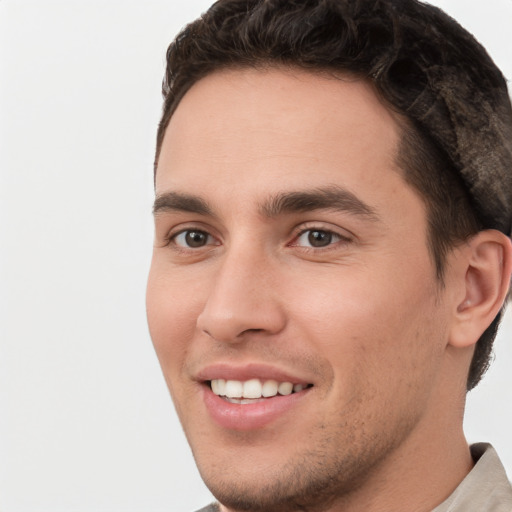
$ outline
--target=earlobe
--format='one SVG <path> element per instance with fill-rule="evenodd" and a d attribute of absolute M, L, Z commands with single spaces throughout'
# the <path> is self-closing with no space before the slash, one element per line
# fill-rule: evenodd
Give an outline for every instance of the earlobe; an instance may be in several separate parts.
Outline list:
<path fill-rule="evenodd" d="M 474 345 L 485 330 L 492 322 L 505 302 L 509 288 L 512 268 L 512 246 L 510 238 L 504 234 L 495 230 L 487 230 L 478 233 L 467 242 L 467 246 L 460 253 L 460 260 L 458 264 L 463 265 L 464 291 L 463 297 L 456 306 L 455 319 L 451 329 L 450 344 L 455 347 L 462 348 Z"/>

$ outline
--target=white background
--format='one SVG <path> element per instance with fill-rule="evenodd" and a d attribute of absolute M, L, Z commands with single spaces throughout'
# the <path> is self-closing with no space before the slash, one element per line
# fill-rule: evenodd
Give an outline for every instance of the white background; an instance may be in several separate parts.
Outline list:
<path fill-rule="evenodd" d="M 123 512 L 192 511 L 211 500 L 198 476 L 166 390 L 147 332 L 144 307 L 144 294 L 152 241 L 152 164 L 155 134 L 161 106 L 160 89 L 166 47 L 180 27 L 206 9 L 210 0 L 125 1 L 3 0 L 0 4 L 0 512 Z M 469 395 L 466 429 L 470 441 L 492 440 L 512 475 L 512 319 L 509 313 L 496 346 L 496 361 L 482 385 Z M 512 79 L 512 0 L 439 0 L 433 3 L 445 8 L 482 41 L 508 77 Z"/>

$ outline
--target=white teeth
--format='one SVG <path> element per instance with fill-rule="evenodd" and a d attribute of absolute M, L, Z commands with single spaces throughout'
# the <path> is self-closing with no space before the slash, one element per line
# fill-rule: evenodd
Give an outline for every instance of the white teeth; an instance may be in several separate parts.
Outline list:
<path fill-rule="evenodd" d="M 220 396 L 225 394 L 226 381 L 223 379 L 215 379 L 217 380 L 212 380 L 211 383 L 212 390 L 215 394 Z"/>
<path fill-rule="evenodd" d="M 271 397 L 277 395 L 278 391 L 278 382 L 274 380 L 267 380 L 269 381 L 265 381 L 262 387 L 262 396 L 265 397 Z"/>
<path fill-rule="evenodd" d="M 230 403 L 243 404 L 247 404 L 251 403 L 251 404 L 255 402 L 255 400 L 254 399 L 240 398 L 231 398 L 225 397 L 225 400 Z M 265 400 L 263 399 L 259 399 L 258 401 Z"/>
<path fill-rule="evenodd" d="M 243 391 L 243 386 L 242 382 L 238 381 L 231 380 L 227 380 L 225 386 L 225 396 L 232 398 L 238 398 L 242 397 Z"/>
<path fill-rule="evenodd" d="M 309 386 L 302 384 L 294 384 L 290 382 L 278 382 L 274 380 L 270 380 L 262 381 L 258 379 L 251 379 L 247 381 L 243 381 L 218 379 L 213 379 L 211 382 L 211 388 L 214 394 L 227 397 L 229 399 L 242 399 L 234 401 L 236 403 L 248 403 L 244 399 L 254 399 L 274 397 L 278 394 L 283 395 L 288 395 L 294 392 L 299 392 Z"/>
<path fill-rule="evenodd" d="M 262 386 L 261 382 L 257 379 L 252 379 L 243 383 L 243 398 L 261 398 L 262 394 Z"/>
<path fill-rule="evenodd" d="M 293 389 L 293 384 L 289 382 L 283 382 L 279 384 L 278 389 L 279 394 L 284 395 L 288 395 L 292 393 Z"/>

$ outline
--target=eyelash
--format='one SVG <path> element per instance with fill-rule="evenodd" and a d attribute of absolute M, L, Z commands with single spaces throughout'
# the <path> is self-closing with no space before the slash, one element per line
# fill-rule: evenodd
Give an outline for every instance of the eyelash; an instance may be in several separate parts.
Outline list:
<path fill-rule="evenodd" d="M 291 243 L 287 244 L 292 247 L 297 247 L 305 251 L 313 251 L 317 252 L 322 251 L 326 251 L 337 248 L 340 244 L 345 245 L 352 241 L 348 236 L 345 236 L 331 229 L 322 227 L 318 226 L 309 226 L 306 228 L 302 228 L 294 237 Z M 311 246 L 299 245 L 298 242 L 302 237 L 309 233 L 311 237 L 314 232 L 330 236 L 328 243 L 323 246 Z"/>
<path fill-rule="evenodd" d="M 181 251 L 194 251 L 209 246 L 208 239 L 214 239 L 216 238 L 207 231 L 203 229 L 187 228 L 174 233 L 169 233 L 165 238 L 165 246 L 173 246 L 174 249 Z M 192 247 L 185 245 L 186 244 L 181 245 L 177 243 L 177 239 L 182 235 L 186 236 L 186 235 L 190 233 L 194 233 L 207 236 L 207 243 L 204 245 L 196 247 Z M 220 245 L 218 244 L 212 244 L 215 245 Z"/>
<path fill-rule="evenodd" d="M 306 225 L 303 224 L 293 235 L 292 241 L 287 244 L 287 247 L 293 247 L 305 252 L 319 253 L 337 249 L 353 241 L 352 237 L 318 224 Z M 165 238 L 165 246 L 169 247 L 178 252 L 186 254 L 195 253 L 221 244 L 216 237 L 207 230 L 191 226 L 185 229 L 169 233 Z M 194 247 L 188 246 L 185 239 L 180 245 L 177 241 L 180 236 L 186 237 L 190 233 L 195 233 L 199 235 L 206 236 L 206 242 L 202 245 Z M 321 242 L 321 237 L 328 237 L 326 245 L 315 246 L 311 245 L 311 238 L 308 241 L 310 245 L 300 245 L 300 239 L 309 233 L 308 239 L 315 232 L 321 235 L 319 239 Z"/>

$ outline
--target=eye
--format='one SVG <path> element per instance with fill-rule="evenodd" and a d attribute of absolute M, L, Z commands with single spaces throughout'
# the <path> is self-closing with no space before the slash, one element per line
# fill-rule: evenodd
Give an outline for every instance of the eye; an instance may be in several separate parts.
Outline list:
<path fill-rule="evenodd" d="M 171 240 L 178 246 L 184 248 L 200 248 L 213 243 L 214 239 L 211 235 L 204 231 L 192 229 L 188 229 L 180 232 L 173 236 L 172 236 Z"/>
<path fill-rule="evenodd" d="M 296 241 L 293 245 L 305 247 L 309 247 L 318 248 L 326 247 L 343 239 L 342 237 L 331 231 L 318 229 L 309 229 L 304 231 L 297 237 Z"/>

